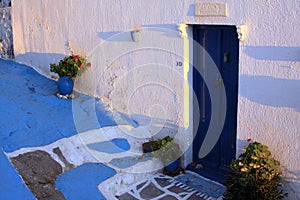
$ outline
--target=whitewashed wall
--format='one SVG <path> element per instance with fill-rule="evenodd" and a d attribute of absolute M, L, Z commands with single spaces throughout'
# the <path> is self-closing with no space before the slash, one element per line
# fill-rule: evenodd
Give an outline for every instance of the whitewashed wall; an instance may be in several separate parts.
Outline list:
<path fill-rule="evenodd" d="M 299 29 L 300 4 L 299 0 L 274 0 L 270 1 L 250 0 L 239 1 L 235 0 L 218 0 L 218 2 L 226 2 L 228 6 L 228 17 L 200 17 L 194 16 L 195 2 L 202 1 L 184 0 L 154 0 L 150 2 L 146 0 L 130 0 L 126 1 L 110 0 L 25 0 L 12 0 L 13 15 L 14 47 L 16 60 L 33 66 L 44 75 L 50 76 L 48 71 L 50 62 L 58 61 L 63 55 L 69 53 L 66 47 L 67 41 L 76 53 L 87 55 L 98 47 L 100 43 L 110 42 L 110 36 L 139 27 L 146 28 L 153 27 L 170 28 L 176 31 L 177 25 L 184 22 L 190 24 L 215 24 L 246 25 L 246 40 L 240 44 L 239 78 L 238 119 L 238 153 L 248 137 L 268 145 L 276 158 L 280 160 L 284 170 L 284 176 L 295 192 L 300 190 L 300 166 L 299 161 L 300 153 L 300 74 Z M 97 84 L 96 94 L 109 100 L 113 97 L 114 93 L 119 95 L 118 91 L 114 89 L 115 84 L 122 73 L 126 73 L 134 66 L 144 64 L 153 59 L 171 67 L 172 71 L 182 72 L 182 68 L 176 68 L 176 61 L 181 60 L 173 55 L 161 60 L 161 53 L 150 52 L 143 54 L 126 54 L 127 58 L 121 58 L 109 64 L 104 74 L 99 75 L 103 84 Z M 178 90 L 170 95 L 165 93 L 168 98 L 163 103 L 160 88 L 144 88 L 138 96 L 141 104 L 140 109 L 144 105 L 153 105 L 153 101 L 167 105 L 167 117 L 175 120 L 182 121 L 182 92 Z M 130 37 L 125 35 L 118 43 L 127 44 L 129 49 L 136 44 L 130 41 Z M 107 61 L 100 60 L 96 65 L 107 66 Z M 133 110 L 145 115 L 150 114 L 143 110 Z M 290 199 L 297 199 L 294 195 L 290 190 Z M 92 74 L 85 81 L 94 81 Z M 169 113 L 173 108 L 176 104 L 175 113 Z M 177 53 L 177 45 L 171 50 Z M 177 44 L 175 38 L 171 43 Z M 153 97 L 148 100 L 145 96 Z M 149 71 L 150 76 L 153 71 Z M 176 81 L 170 83 L 180 83 Z"/>

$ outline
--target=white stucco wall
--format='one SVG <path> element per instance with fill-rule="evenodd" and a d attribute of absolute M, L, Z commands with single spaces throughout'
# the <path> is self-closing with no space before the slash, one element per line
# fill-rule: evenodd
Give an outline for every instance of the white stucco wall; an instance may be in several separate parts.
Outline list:
<path fill-rule="evenodd" d="M 239 74 L 238 120 L 238 152 L 240 152 L 248 137 L 268 145 L 276 158 L 280 160 L 283 167 L 283 175 L 295 192 L 300 190 L 300 170 L 299 166 L 300 150 L 300 72 L 299 29 L 300 4 L 299 0 L 269 0 L 265 1 L 255 0 L 217 0 L 228 4 L 228 17 L 202 17 L 194 16 L 195 3 L 202 1 L 182 0 L 154 0 L 150 2 L 145 0 L 111 1 L 99 0 L 63 0 L 12 0 L 12 13 L 14 40 L 14 48 L 16 60 L 33 66 L 44 75 L 49 76 L 49 63 L 54 62 L 69 53 L 66 46 L 68 41 L 75 53 L 87 55 L 92 52 L 106 52 L 98 44 L 110 44 L 106 51 L 118 49 L 120 45 L 133 49 L 144 43 L 135 43 L 131 41 L 129 33 L 121 33 L 137 27 L 147 30 L 154 27 L 167 28 L 176 31 L 177 25 L 181 23 L 196 24 L 209 24 L 246 25 L 246 36 L 245 41 L 240 43 Z M 153 117 L 163 108 L 165 112 L 162 118 L 176 122 L 180 127 L 183 122 L 183 98 L 181 82 L 173 72 L 183 73 L 183 69 L 177 66 L 175 62 L 183 60 L 172 53 L 168 54 L 150 50 L 146 52 L 142 51 L 131 52 L 114 60 L 95 60 L 94 69 L 102 69 L 101 73 L 91 70 L 83 76 L 82 80 L 98 87 L 88 90 L 105 99 L 110 103 L 119 102 L 115 105 L 123 105 L 119 101 L 121 92 L 127 98 L 127 92 L 115 88 L 125 89 L 128 87 L 115 87 L 122 83 L 122 76 L 127 73 L 130 82 L 136 87 L 149 76 L 155 76 L 164 81 L 164 76 L 156 71 L 147 69 L 154 67 L 150 63 L 166 65 L 173 75 L 163 84 L 170 84 L 172 90 L 155 85 L 149 86 L 144 85 L 139 91 L 131 95 L 131 104 L 117 108 L 143 115 L 151 115 L 151 108 L 157 109 Z M 162 38 L 166 39 L 171 46 L 171 52 L 178 52 L 183 51 L 180 38 L 169 36 L 161 31 Z M 128 72 L 138 66 L 146 66 L 147 70 L 143 70 L 143 79 L 139 76 L 141 72 L 136 72 L 132 77 Z M 296 198 L 294 194 L 290 191 L 290 199 Z M 121 37 L 109 38 L 119 33 Z M 102 84 L 94 83 L 95 79 Z"/>

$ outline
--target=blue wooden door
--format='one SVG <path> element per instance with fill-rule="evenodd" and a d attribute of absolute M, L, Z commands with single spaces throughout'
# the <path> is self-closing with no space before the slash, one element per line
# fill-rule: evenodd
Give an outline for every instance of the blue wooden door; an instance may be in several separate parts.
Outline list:
<path fill-rule="evenodd" d="M 207 67 L 203 61 L 203 51 L 199 51 L 194 44 L 194 51 L 193 55 L 194 59 L 193 82 L 193 87 L 198 101 L 194 101 L 194 106 L 199 106 L 199 113 L 193 113 L 200 117 L 193 126 L 197 128 L 194 132 L 196 135 L 193 144 L 193 162 L 188 168 L 202 175 L 217 181 L 224 182 L 226 178 L 226 174 L 229 170 L 230 161 L 235 158 L 236 148 L 237 109 L 238 77 L 238 57 L 239 43 L 235 26 L 231 26 L 199 25 L 193 27 L 193 38 L 203 47 L 213 60 L 221 75 L 220 79 L 215 81 L 217 84 L 213 87 L 218 87 L 218 84 L 224 84 L 226 95 L 226 108 L 227 106 L 226 116 L 222 132 L 217 142 L 209 154 L 202 158 L 199 158 L 199 151 L 207 132 L 211 118 L 211 98 L 206 84 L 202 76 L 204 75 L 199 73 L 199 67 L 203 68 Z"/>

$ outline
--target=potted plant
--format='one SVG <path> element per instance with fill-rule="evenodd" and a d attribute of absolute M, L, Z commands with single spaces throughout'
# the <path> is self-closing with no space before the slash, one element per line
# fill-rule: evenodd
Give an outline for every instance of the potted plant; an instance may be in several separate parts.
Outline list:
<path fill-rule="evenodd" d="M 225 194 L 223 199 L 228 200 L 248 200 L 252 199 L 261 200 L 266 200 L 273 199 L 275 200 L 284 198 L 288 194 L 283 194 L 282 190 L 278 190 L 280 185 L 279 179 L 280 171 L 280 162 L 271 157 L 271 154 L 267 146 L 257 142 L 252 142 L 254 143 L 249 143 L 249 145 L 245 147 L 246 151 L 240 155 L 238 159 L 232 161 L 231 166 L 232 171 L 229 175 L 226 185 L 227 190 Z"/>
<path fill-rule="evenodd" d="M 91 66 L 90 62 L 87 59 L 80 55 L 76 55 L 72 54 L 73 55 L 67 56 L 62 59 L 56 64 L 50 64 L 50 71 L 58 74 L 59 75 L 59 79 L 57 83 L 57 87 L 60 95 L 68 95 L 72 94 L 73 90 L 74 82 L 75 78 L 77 75 L 81 75 L 82 73 L 86 68 Z"/>
<path fill-rule="evenodd" d="M 166 166 L 165 169 L 170 172 L 173 172 L 178 170 L 179 166 L 179 159 L 181 155 L 182 152 L 181 152 L 179 144 L 175 143 L 173 138 L 169 137 L 171 136 L 166 136 L 166 137 L 153 143 L 153 149 L 155 149 L 156 150 L 152 152 L 152 154 L 154 157 L 158 157 L 165 165 Z"/>
<path fill-rule="evenodd" d="M 146 142 L 142 144 L 143 152 L 144 153 L 150 153 L 154 151 L 158 150 L 158 148 L 156 146 L 157 141 L 149 141 L 147 142 Z"/>

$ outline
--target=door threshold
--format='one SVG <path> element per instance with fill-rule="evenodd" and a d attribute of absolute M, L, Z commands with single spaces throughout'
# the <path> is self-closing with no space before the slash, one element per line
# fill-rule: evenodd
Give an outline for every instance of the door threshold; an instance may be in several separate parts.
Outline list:
<path fill-rule="evenodd" d="M 193 163 L 190 163 L 186 168 L 186 169 L 196 173 L 204 177 L 222 184 L 224 185 L 226 183 L 227 179 L 227 173 L 229 172 L 225 172 L 219 169 L 214 168 L 214 169 L 206 167 L 197 168 Z"/>

